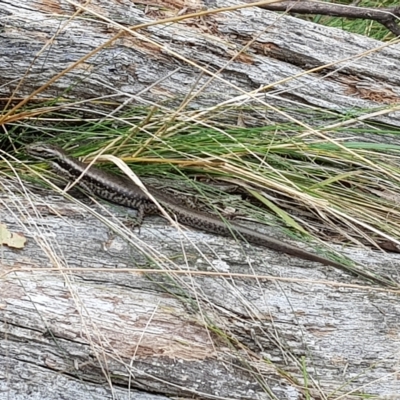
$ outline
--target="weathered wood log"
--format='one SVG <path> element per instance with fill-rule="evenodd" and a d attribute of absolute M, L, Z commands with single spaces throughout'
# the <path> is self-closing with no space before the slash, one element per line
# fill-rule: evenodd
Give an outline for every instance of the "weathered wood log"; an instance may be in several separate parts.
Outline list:
<path fill-rule="evenodd" d="M 63 71 L 71 69 L 42 90 L 38 96 L 48 98 L 59 97 L 83 100 L 103 97 L 130 105 L 135 104 L 155 104 L 167 110 L 174 109 L 190 93 L 197 93 L 185 108 L 202 109 L 224 103 L 235 105 L 245 102 L 251 102 L 262 107 L 264 118 L 257 114 L 257 123 L 278 119 L 279 115 L 267 106 L 272 105 L 293 109 L 300 105 L 315 106 L 341 113 L 355 112 L 368 109 L 379 109 L 388 104 L 400 102 L 399 43 L 383 43 L 357 35 L 321 26 L 254 7 L 204 16 L 175 23 L 156 23 L 157 20 L 183 13 L 241 4 L 237 2 L 216 1 L 192 3 L 188 6 L 180 2 L 157 3 L 101 0 L 94 0 L 84 5 L 65 0 L 48 3 L 44 8 L 35 0 L 17 0 L 11 3 L 2 3 L 0 9 L 4 25 L 1 35 L 0 60 L 0 95 L 29 96 Z M 400 112 L 392 110 L 370 118 L 396 125 L 400 124 Z M 215 111 L 214 120 L 227 118 L 230 114 L 225 111 L 220 115 Z M 150 25 L 139 30 L 130 27 L 145 24 Z M 316 72 L 305 72 L 315 68 Z"/>
<path fill-rule="evenodd" d="M 248 247 L 232 240 L 189 230 L 182 233 L 159 218 L 148 218 L 139 233 L 126 229 L 116 235 L 86 208 L 57 197 L 37 197 L 25 194 L 2 179 L 3 190 L 0 206 L 1 221 L 13 232 L 23 232 L 29 241 L 21 251 L 2 247 L 0 278 L 0 399 L 11 398 L 119 398 L 160 398 L 167 396 L 243 399 L 285 399 L 318 398 L 349 393 L 343 398 L 361 398 L 362 393 L 395 399 L 400 391 L 398 380 L 398 323 L 400 308 L 397 293 L 373 286 L 348 274 L 257 247 Z M 209 82 L 206 71 L 199 79 L 200 69 L 194 63 L 221 72 L 188 106 L 198 110 L 227 101 L 266 101 L 272 105 L 309 104 L 340 112 L 375 107 L 398 101 L 400 93 L 399 44 L 384 44 L 358 36 L 253 8 L 206 16 L 201 19 L 152 26 L 128 33 L 128 27 L 177 14 L 183 4 L 146 5 L 123 0 L 89 2 L 86 12 L 69 21 L 68 17 L 81 8 L 70 0 L 42 3 L 29 0 L 0 4 L 4 26 L 1 35 L 0 79 L 2 96 L 28 96 L 63 70 L 109 40 L 110 44 L 38 93 L 43 98 L 58 96 L 85 100 L 108 95 L 118 100 L 173 108 L 192 90 Z M 399 256 L 362 249 L 340 249 L 356 261 L 384 275 L 398 277 Z M 400 112 L 378 115 L 375 119 L 399 126 Z M 305 70 L 341 60 L 347 61 L 301 76 Z M 243 94 L 271 84 L 268 92 L 252 98 Z M 137 272 L 137 268 L 172 270 L 170 274 Z M 126 212 L 111 208 L 117 225 Z M 208 8 L 226 6 L 227 2 L 209 2 Z M 280 119 L 275 112 L 265 111 L 266 118 Z M 190 5 L 190 11 L 203 8 L 203 2 Z M 125 35 L 110 41 L 122 28 Z M 246 53 L 239 52 L 254 38 Z M 192 274 L 181 274 L 178 270 L 194 270 Z M 296 79 L 275 83 L 297 74 Z M 254 123 L 266 123 L 262 117 Z"/>
<path fill-rule="evenodd" d="M 400 389 L 396 379 L 399 341 L 397 330 L 400 307 L 397 293 L 371 286 L 345 273 L 261 248 L 245 246 L 230 239 L 192 231 L 179 232 L 159 218 L 148 218 L 138 234 L 122 227 L 123 233 L 116 236 L 87 210 L 100 210 L 70 203 L 59 197 L 14 197 L 3 194 L 1 198 L 1 220 L 12 231 L 22 232 L 29 240 L 22 251 L 3 247 L 0 279 L 1 335 L 0 370 L 5 372 L 2 377 L 2 392 L 12 397 L 30 398 L 28 393 L 39 391 L 43 399 L 58 398 L 55 393 L 63 393 L 64 398 L 87 398 L 89 392 L 95 398 L 129 398 L 129 388 L 172 396 L 196 396 L 200 398 L 267 398 L 268 390 L 279 399 L 301 398 L 307 390 L 316 399 L 320 394 L 354 392 L 394 396 Z M 399 256 L 378 254 L 370 251 L 347 250 L 348 255 L 380 272 L 394 276 L 400 264 Z M 158 268 L 171 269 L 171 273 L 135 272 L 139 268 Z M 194 274 L 179 274 L 179 270 L 192 270 Z M 229 277 L 229 273 L 249 275 Z M 306 369 L 308 384 L 303 381 Z M 113 206 L 112 213 L 121 216 Z M 40 383 L 53 381 L 49 386 Z"/>

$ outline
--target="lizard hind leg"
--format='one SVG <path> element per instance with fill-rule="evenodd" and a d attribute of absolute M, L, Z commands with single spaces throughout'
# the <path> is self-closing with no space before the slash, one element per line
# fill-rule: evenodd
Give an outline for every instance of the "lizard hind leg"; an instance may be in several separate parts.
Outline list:
<path fill-rule="evenodd" d="M 143 221 L 145 214 L 145 209 L 144 205 L 139 205 L 137 208 L 137 213 L 136 217 L 130 220 L 129 223 L 129 227 L 133 229 L 137 227 L 139 231 L 139 235 L 140 233 L 140 228 L 143 222 Z"/>

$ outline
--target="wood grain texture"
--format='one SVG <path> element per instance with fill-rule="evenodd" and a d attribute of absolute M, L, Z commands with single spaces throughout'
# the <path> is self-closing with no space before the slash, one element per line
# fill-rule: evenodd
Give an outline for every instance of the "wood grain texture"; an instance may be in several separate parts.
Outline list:
<path fill-rule="evenodd" d="M 0 274 L 1 344 L 0 363 L 2 392 L 12 397 L 40 390 L 42 398 L 52 398 L 51 393 L 66 389 L 65 398 L 85 398 L 93 391 L 97 393 L 93 398 L 114 398 L 129 398 L 127 385 L 138 390 L 173 396 L 220 397 L 234 399 L 267 398 L 260 382 L 268 386 L 278 399 L 303 399 L 301 356 L 307 360 L 310 393 L 317 397 L 316 381 L 324 394 L 338 389 L 340 394 L 367 385 L 363 392 L 382 396 L 393 396 L 400 391 L 400 386 L 394 375 L 399 361 L 397 351 L 399 347 L 398 324 L 400 306 L 397 294 L 373 289 L 346 287 L 348 283 L 365 284 L 342 272 L 292 258 L 263 248 L 245 247 L 229 239 L 192 231 L 185 238 L 159 218 L 147 218 L 139 234 L 127 232 L 127 237 L 116 236 L 84 208 L 55 196 L 28 200 L 2 194 L 1 202 L 2 221 L 12 230 L 24 233 L 30 241 L 21 252 L 3 247 Z M 292 282 L 209 276 L 148 274 L 125 270 L 152 266 L 151 257 L 156 257 L 165 268 L 175 267 L 185 269 L 256 274 L 292 278 Z M 400 263 L 400 257 L 359 250 L 346 251 L 354 258 L 388 274 L 395 275 Z M 216 334 L 217 330 L 229 335 L 230 341 Z M 121 219 L 126 212 L 112 208 Z M 49 388 L 37 383 L 53 380 Z M 198 245 L 201 254 L 190 244 L 189 239 Z M 51 267 L 54 271 L 40 270 Z"/>
<path fill-rule="evenodd" d="M 260 9 L 256 7 L 207 16 L 198 19 L 150 26 L 137 31 L 127 32 L 130 26 L 152 22 L 179 14 L 237 4 L 233 1 L 193 2 L 189 5 L 176 2 L 136 4 L 129 0 L 92 0 L 84 11 L 67 0 L 40 2 L 32 0 L 17 0 L 11 3 L 1 3 L 0 8 L 4 26 L 0 36 L 2 44 L 0 51 L 0 95 L 21 97 L 29 94 L 97 47 L 111 41 L 107 46 L 60 78 L 41 93 L 40 97 L 59 96 L 76 99 L 87 99 L 107 95 L 112 100 L 125 101 L 129 104 L 156 104 L 167 109 L 174 109 L 190 91 L 205 89 L 188 104 L 190 109 L 202 108 L 237 98 L 260 87 L 269 87 L 256 96 L 271 105 L 297 108 L 299 104 L 316 106 L 346 114 L 351 111 L 379 108 L 400 102 L 399 44 L 389 44 Z M 373 119 L 400 126 L 400 111 L 373 117 Z M 281 117 L 261 104 L 265 120 L 276 120 Z M 215 114 L 216 119 L 236 118 L 235 114 Z M 325 66 L 322 70 L 305 74 L 309 69 Z M 255 103 L 255 99 L 245 95 L 242 101 Z M 213 78 L 209 74 L 220 70 L 218 76 Z M 111 40 L 119 32 L 124 33 L 115 40 Z M 78 16 L 68 20 L 78 10 Z M 240 51 L 247 45 L 246 52 Z M 21 77 L 27 73 L 21 84 Z"/>
<path fill-rule="evenodd" d="M 369 288 L 352 287 L 348 284 L 365 286 L 365 282 L 338 270 L 296 259 L 264 248 L 247 247 L 230 239 L 191 230 L 185 231 L 186 237 L 159 218 L 148 218 L 139 232 L 127 229 L 117 236 L 86 208 L 56 196 L 29 195 L 0 176 L 0 221 L 13 231 L 25 234 L 29 240 L 23 251 L 0 247 L 0 399 L 162 399 L 168 397 L 194 398 L 268 399 L 268 390 L 279 400 L 303 400 L 308 392 L 313 399 L 346 395 L 342 398 L 361 398 L 362 392 L 384 399 L 399 399 L 399 299 L 396 293 Z M 156 25 L 122 36 L 46 88 L 38 97 L 51 98 L 57 96 L 82 100 L 108 95 L 119 104 L 155 104 L 173 110 L 192 89 L 207 84 L 204 91 L 190 103 L 190 109 L 204 109 L 271 83 L 272 87 L 258 96 L 272 105 L 291 107 L 294 116 L 299 105 L 317 105 L 329 110 L 344 112 L 380 107 L 400 101 L 399 43 L 361 56 L 365 52 L 384 46 L 380 42 L 254 8 L 250 8 L 172 24 Z M 125 0 L 91 0 L 85 13 L 68 0 L 1 2 L 0 96 L 24 97 L 127 27 L 205 8 L 226 6 L 228 2 L 168 2 L 147 4 Z M 350 248 L 340 249 L 356 261 L 399 281 L 400 256 Z M 275 276 L 291 281 L 233 277 L 137 273 L 132 269 L 154 267 L 156 261 L 165 268 Z M 110 207 L 92 206 L 104 217 L 110 209 L 119 227 L 129 211 Z M 257 124 L 279 120 L 279 115 L 264 108 L 251 122 Z M 375 116 L 375 120 L 400 126 L 399 112 Z M 306 69 L 349 58 L 340 65 L 300 76 Z M 212 83 L 193 62 L 214 71 L 222 70 Z M 215 114 L 216 120 L 238 120 L 236 110 L 231 113 Z M 372 137 L 374 143 L 383 139 L 395 144 L 393 137 Z M 309 383 L 305 384 L 302 356 L 305 360 Z M 239 51 L 253 39 L 245 55 Z M 298 74 L 295 79 L 281 80 Z"/>

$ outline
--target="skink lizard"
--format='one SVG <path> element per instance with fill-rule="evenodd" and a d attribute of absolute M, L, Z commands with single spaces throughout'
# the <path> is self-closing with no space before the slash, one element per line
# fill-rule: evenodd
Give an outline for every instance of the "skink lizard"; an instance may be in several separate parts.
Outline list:
<path fill-rule="evenodd" d="M 147 214 L 161 213 L 159 209 L 143 190 L 129 178 L 109 173 L 93 166 L 88 167 L 88 165 L 69 155 L 60 147 L 44 143 L 34 143 L 25 147 L 29 155 L 41 160 L 46 160 L 59 176 L 72 182 L 79 179 L 77 184 L 87 191 L 97 196 L 117 204 L 136 209 L 138 210 L 138 223 L 141 223 L 143 216 Z M 303 259 L 346 270 L 351 270 L 355 273 L 371 279 L 378 279 L 374 275 L 352 267 L 348 267 L 292 245 L 257 232 L 244 226 L 234 223 L 227 224 L 216 216 L 186 207 L 161 191 L 151 187 L 147 187 L 149 193 L 162 205 L 165 210 L 173 215 L 179 223 L 209 232 L 227 236 L 234 236 L 250 243 L 262 246 Z"/>

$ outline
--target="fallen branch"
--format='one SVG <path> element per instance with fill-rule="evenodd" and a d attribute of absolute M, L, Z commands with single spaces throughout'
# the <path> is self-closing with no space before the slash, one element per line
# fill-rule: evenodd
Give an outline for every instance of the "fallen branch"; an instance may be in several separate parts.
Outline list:
<path fill-rule="evenodd" d="M 364 19 L 374 20 L 384 26 L 396 36 L 400 36 L 400 28 L 397 22 L 400 18 L 400 6 L 395 7 L 379 8 L 358 7 L 327 3 L 320 3 L 312 1 L 284 1 L 284 2 L 268 4 L 259 7 L 272 11 L 281 11 L 300 14 L 319 14 L 337 17 Z"/>

